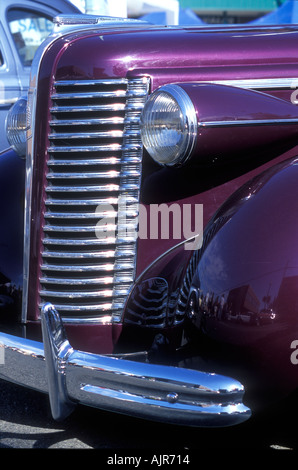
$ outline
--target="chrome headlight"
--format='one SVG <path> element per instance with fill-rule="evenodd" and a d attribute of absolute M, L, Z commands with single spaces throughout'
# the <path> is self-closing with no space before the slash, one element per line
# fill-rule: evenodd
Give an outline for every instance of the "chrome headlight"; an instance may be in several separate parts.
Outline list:
<path fill-rule="evenodd" d="M 6 120 L 6 134 L 8 142 L 18 155 L 23 157 L 26 155 L 26 151 L 27 131 L 28 127 L 27 116 L 27 97 L 22 97 L 11 107 L 7 115 Z"/>
<path fill-rule="evenodd" d="M 162 87 L 153 93 L 145 104 L 141 117 L 141 135 L 143 144 L 146 149 L 152 158 L 161 165 L 172 166 L 180 165 L 186 162 L 190 155 L 195 144 L 197 136 L 197 118 L 194 106 L 190 98 L 183 88 L 178 85 L 167 85 Z"/>

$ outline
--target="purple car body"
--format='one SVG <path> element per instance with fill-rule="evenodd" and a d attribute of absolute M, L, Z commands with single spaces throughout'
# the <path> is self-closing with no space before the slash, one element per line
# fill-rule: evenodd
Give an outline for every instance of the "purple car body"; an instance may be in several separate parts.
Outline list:
<path fill-rule="evenodd" d="M 11 150 L 1 154 L 3 192 L 9 193 L 9 208 L 1 206 L 0 214 L 5 225 L 0 252 L 3 282 L 1 287 L 3 328 L 0 338 L 3 354 L 0 377 L 49 393 L 54 418 L 62 419 L 79 403 L 156 420 L 199 426 L 223 426 L 242 422 L 250 416 L 256 395 L 284 395 L 298 387 L 296 349 L 298 342 L 297 301 L 297 168 L 296 153 L 298 114 L 295 88 L 298 78 L 297 28 L 293 26 L 273 27 L 159 27 L 136 21 L 83 16 L 58 18 L 55 32 L 40 48 L 33 62 L 27 108 L 26 161 Z M 163 229 L 156 230 L 157 212 L 167 219 Z M 192 215 L 201 220 L 199 237 Z M 24 339 L 17 333 L 20 326 L 27 331 Z M 10 214 L 19 213 L 17 226 Z M 22 372 L 10 365 L 17 360 Z M 25 216 L 22 220 L 24 192 Z"/>

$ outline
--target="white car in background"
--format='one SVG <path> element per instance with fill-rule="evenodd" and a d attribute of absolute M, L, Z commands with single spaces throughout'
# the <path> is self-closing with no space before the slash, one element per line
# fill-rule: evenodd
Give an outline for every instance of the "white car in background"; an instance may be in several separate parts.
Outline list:
<path fill-rule="evenodd" d="M 0 151 L 9 146 L 6 138 L 5 129 L 5 120 L 8 110 L 17 100 L 20 97 L 28 91 L 30 67 L 35 52 L 39 45 L 48 35 L 52 30 L 52 19 L 56 16 L 62 13 L 81 13 L 69 0 L 54 0 L 50 2 L 45 0 L 24 0 L 20 3 L 15 0 L 1 0 L 0 3 Z"/>

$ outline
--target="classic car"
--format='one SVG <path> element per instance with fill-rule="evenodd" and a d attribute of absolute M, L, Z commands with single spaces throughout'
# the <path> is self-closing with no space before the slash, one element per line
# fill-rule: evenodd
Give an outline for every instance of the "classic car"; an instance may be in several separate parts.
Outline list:
<path fill-rule="evenodd" d="M 148 419 L 193 426 L 228 426 L 242 423 L 263 406 L 287 396 L 297 388 L 298 302 L 297 240 L 298 236 L 297 92 L 298 66 L 298 26 L 165 27 L 127 18 L 61 15 L 55 19 L 55 30 L 40 46 L 33 59 L 29 91 L 10 109 L 5 130 L 12 147 L 0 154 L 0 210 L 1 222 L 0 241 L 1 291 L 0 378 L 48 394 L 53 418 L 59 420 L 69 415 L 77 403 Z M 232 321 L 241 312 L 252 312 L 256 318 L 269 311 L 274 313 L 267 322 Z"/>
<path fill-rule="evenodd" d="M 9 109 L 22 95 L 27 93 L 29 85 L 30 69 L 31 63 L 36 49 L 52 30 L 53 26 L 53 18 L 59 14 L 64 13 L 70 14 L 81 13 L 72 3 L 67 0 L 55 0 L 55 2 L 47 2 L 43 0 L 22 0 L 21 4 L 14 0 L 1 0 L 0 7 L 0 130 L 0 151 L 9 146 L 5 132 L 5 119 Z"/>

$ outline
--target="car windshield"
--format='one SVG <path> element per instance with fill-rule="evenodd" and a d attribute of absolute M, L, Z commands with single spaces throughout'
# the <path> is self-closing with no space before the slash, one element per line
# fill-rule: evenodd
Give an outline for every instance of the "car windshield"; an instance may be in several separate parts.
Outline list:
<path fill-rule="evenodd" d="M 14 8 L 9 10 L 8 13 L 7 18 L 10 30 L 22 63 L 25 66 L 30 66 L 31 64 L 36 50 L 44 39 L 49 35 L 53 28 L 53 23 L 50 18 L 42 13 L 21 9 Z"/>

